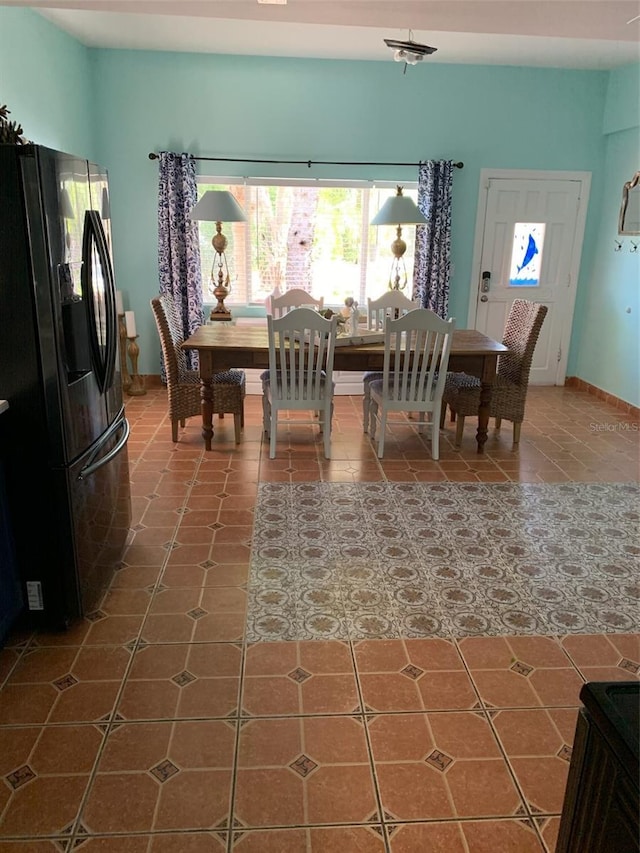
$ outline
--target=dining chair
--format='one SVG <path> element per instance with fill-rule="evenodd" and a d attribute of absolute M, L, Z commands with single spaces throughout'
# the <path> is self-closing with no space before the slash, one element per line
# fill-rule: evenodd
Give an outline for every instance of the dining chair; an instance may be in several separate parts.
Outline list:
<path fill-rule="evenodd" d="M 302 307 L 309 307 L 314 306 L 318 309 L 324 308 L 324 297 L 315 298 L 305 290 L 300 288 L 293 288 L 278 295 L 270 294 L 267 304 L 267 312 L 277 319 L 295 308 Z"/>
<path fill-rule="evenodd" d="M 277 319 L 271 315 L 267 315 L 269 350 L 269 378 L 263 382 L 263 428 L 270 440 L 270 459 L 275 458 L 278 421 L 278 414 L 284 410 L 308 410 L 317 413 L 312 419 L 289 421 L 295 423 L 318 423 L 323 436 L 325 457 L 330 459 L 330 448 L 333 408 L 334 385 L 332 377 L 335 341 L 337 333 L 337 316 L 327 320 L 310 308 L 296 308 Z"/>
<path fill-rule="evenodd" d="M 384 331 L 385 320 L 389 317 L 395 319 L 420 306 L 419 301 L 412 301 L 398 290 L 387 290 L 383 295 L 376 299 L 367 298 L 367 328 L 371 331 Z M 363 430 L 366 434 L 369 429 L 370 391 L 370 383 L 375 380 L 382 379 L 382 371 L 366 371 L 363 376 Z"/>
<path fill-rule="evenodd" d="M 170 295 L 165 294 L 150 300 L 160 340 L 166 376 L 169 411 L 173 443 L 178 441 L 178 425 L 184 428 L 187 417 L 202 415 L 201 381 L 199 371 L 187 369 L 186 355 L 181 345 L 184 341 L 179 315 L 174 301 Z M 241 370 L 231 370 L 213 375 L 213 413 L 222 418 L 226 412 L 234 415 L 235 444 L 239 444 L 241 439 L 241 431 L 244 425 L 244 401 L 246 390 L 246 379 L 245 372 Z"/>
<path fill-rule="evenodd" d="M 495 418 L 496 429 L 500 429 L 501 419 L 513 421 L 513 447 L 519 444 L 521 428 L 524 417 L 531 365 L 535 348 L 548 308 L 542 304 L 522 299 L 514 299 L 506 323 L 502 341 L 510 350 L 499 357 L 496 377 L 492 386 L 489 416 Z M 480 379 L 464 373 L 449 372 L 446 378 L 441 413 L 441 428 L 444 424 L 447 405 L 456 424 L 455 447 L 461 446 L 463 436 L 465 417 L 477 415 L 480 402 Z"/>
<path fill-rule="evenodd" d="M 316 299 L 309 293 L 303 289 L 299 288 L 293 288 L 281 294 L 270 294 L 266 303 L 267 313 L 272 315 L 277 320 L 293 309 L 301 307 L 308 307 L 315 306 L 316 309 L 321 310 L 324 306 L 324 296 Z M 260 374 L 260 380 L 263 384 L 269 380 L 269 370 L 267 369 Z"/>
<path fill-rule="evenodd" d="M 441 404 L 455 325 L 455 319 L 444 320 L 428 309 L 417 308 L 396 319 L 387 318 L 385 325 L 385 345 L 382 378 L 370 382 L 370 415 L 372 427 L 371 438 L 375 441 L 376 426 L 379 425 L 378 458 L 383 458 L 388 413 L 402 411 L 419 413 L 418 432 L 423 433 L 426 414 L 430 414 L 431 442 L 431 455 L 434 460 L 439 459 L 439 433 Z"/>

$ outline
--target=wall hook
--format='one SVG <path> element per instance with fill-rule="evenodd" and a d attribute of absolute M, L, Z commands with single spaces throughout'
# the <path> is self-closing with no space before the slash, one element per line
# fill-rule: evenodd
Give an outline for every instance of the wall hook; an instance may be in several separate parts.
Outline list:
<path fill-rule="evenodd" d="M 616 252 L 622 251 L 621 250 L 623 246 L 623 243 L 615 239 L 614 240 L 615 245 L 614 250 Z"/>
<path fill-rule="evenodd" d="M 631 246 L 630 249 L 630 253 L 636 253 L 640 244 L 636 242 L 630 241 Z"/>

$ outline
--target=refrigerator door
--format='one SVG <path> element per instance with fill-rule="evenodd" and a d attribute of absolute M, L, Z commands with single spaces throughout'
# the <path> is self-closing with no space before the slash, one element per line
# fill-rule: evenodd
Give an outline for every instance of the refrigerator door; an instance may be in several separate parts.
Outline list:
<path fill-rule="evenodd" d="M 103 395 L 113 382 L 116 352 L 117 322 L 115 303 L 115 291 L 108 249 L 99 214 L 94 210 L 86 210 L 85 216 L 83 243 L 82 292 L 86 302 L 89 318 L 89 338 L 92 355 L 92 364 L 96 380 Z"/>
<path fill-rule="evenodd" d="M 111 228 L 111 208 L 109 183 L 107 173 L 105 169 L 93 163 L 89 163 L 89 184 L 92 209 L 99 211 L 111 269 L 111 276 L 114 282 L 114 290 L 116 287 L 113 266 L 113 258 Z M 119 348 L 120 346 L 119 334 L 116 334 L 117 341 L 116 348 L 116 354 L 113 368 L 114 372 L 113 383 L 105 390 L 108 423 L 112 423 L 118 415 L 123 403 Z"/>
<path fill-rule="evenodd" d="M 61 412 L 47 405 L 47 419 L 62 422 L 63 454 L 52 456 L 51 463 L 55 465 L 70 464 L 99 438 L 109 426 L 104 391 L 109 361 L 96 358 L 102 346 L 106 350 L 110 343 L 105 336 L 100 343 L 95 339 L 99 328 L 107 335 L 108 288 L 112 288 L 109 262 L 107 271 L 103 273 L 100 233 L 91 216 L 88 165 L 87 161 L 37 147 L 39 174 L 31 175 L 25 166 L 25 184 L 29 193 L 33 193 L 33 183 L 39 179 L 40 211 L 34 199 L 27 202 L 27 215 L 32 222 L 30 233 L 37 233 L 39 216 L 44 218 L 47 249 L 44 258 L 33 244 L 32 253 L 35 275 L 42 284 L 42 293 L 36 288 L 36 314 L 42 321 L 53 324 L 53 341 L 36 330 L 42 363 L 54 360 Z M 107 289 L 102 294 L 104 307 L 98 321 L 92 314 L 103 281 Z M 49 294 L 44 293 L 44 284 L 49 281 Z"/>
<path fill-rule="evenodd" d="M 95 612 L 115 572 L 120 566 L 131 522 L 131 509 L 127 441 L 129 434 L 129 425 L 123 411 L 91 450 L 75 463 L 68 471 L 68 481 L 75 548 L 80 612 L 85 615 Z"/>

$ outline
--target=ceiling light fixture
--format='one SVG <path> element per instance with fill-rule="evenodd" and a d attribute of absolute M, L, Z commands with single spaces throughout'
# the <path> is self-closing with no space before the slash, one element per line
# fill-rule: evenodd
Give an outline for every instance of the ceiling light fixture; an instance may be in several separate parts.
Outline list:
<path fill-rule="evenodd" d="M 385 44 L 394 50 L 394 61 L 400 62 L 404 62 L 404 68 L 403 73 L 406 73 L 407 65 L 415 65 L 425 57 L 435 52 L 437 48 L 417 43 L 412 40 L 413 32 L 409 29 L 409 39 L 405 41 L 390 39 L 384 39 Z"/>

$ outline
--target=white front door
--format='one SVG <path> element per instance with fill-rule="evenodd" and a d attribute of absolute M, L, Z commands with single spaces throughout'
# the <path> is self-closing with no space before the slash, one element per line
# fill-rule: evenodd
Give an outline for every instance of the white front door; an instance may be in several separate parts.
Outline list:
<path fill-rule="evenodd" d="M 589 173 L 558 173 L 504 173 L 482 170 L 473 274 L 475 279 L 470 308 L 469 324 L 496 340 L 502 340 L 505 323 L 514 298 L 521 298 L 545 304 L 548 310 L 535 351 L 530 377 L 531 384 L 564 384 L 590 180 Z"/>

